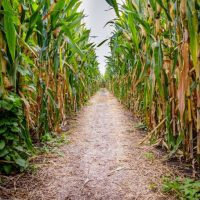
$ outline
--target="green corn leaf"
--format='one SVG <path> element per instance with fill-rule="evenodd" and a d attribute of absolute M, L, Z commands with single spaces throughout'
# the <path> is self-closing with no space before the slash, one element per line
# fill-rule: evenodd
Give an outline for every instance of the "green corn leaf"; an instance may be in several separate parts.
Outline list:
<path fill-rule="evenodd" d="M 79 2 L 79 0 L 70 0 L 66 7 L 66 11 L 70 11 L 68 10 L 72 9 L 73 6 Z"/>
<path fill-rule="evenodd" d="M 127 22 L 131 30 L 133 41 L 135 44 L 137 50 L 139 47 L 139 43 L 138 34 L 136 28 L 134 19 L 134 15 L 131 13 L 129 13 L 128 16 L 128 21 Z"/>
<path fill-rule="evenodd" d="M 136 21 L 143 26 L 148 34 L 152 33 L 151 32 L 150 26 L 146 20 L 141 17 L 141 15 L 140 15 L 135 11 L 134 11 L 127 9 L 123 9 L 128 13 L 126 14 L 130 13 L 134 16 L 131 17 L 134 17 L 135 21 Z"/>
<path fill-rule="evenodd" d="M 119 12 L 118 5 L 116 0 L 106 0 L 107 3 L 114 8 L 115 11 L 117 16 L 119 17 Z"/>
<path fill-rule="evenodd" d="M 153 62 L 156 78 L 157 80 L 160 79 L 160 73 L 162 68 L 163 62 L 163 55 L 161 46 L 160 42 L 155 42 L 154 45 L 154 64 Z"/>
<path fill-rule="evenodd" d="M 156 11 L 156 4 L 155 0 L 149 0 L 149 2 L 154 11 Z"/>
<path fill-rule="evenodd" d="M 198 73 L 198 65 L 197 67 L 198 61 L 198 52 L 199 48 L 198 39 L 198 17 L 197 13 L 195 9 L 195 1 L 193 0 L 189 0 L 191 1 L 188 1 L 187 11 L 187 15 L 190 38 L 190 46 L 191 54 L 195 70 L 196 70 L 196 73 Z"/>
<path fill-rule="evenodd" d="M 164 10 L 167 17 L 169 21 L 172 21 L 171 17 L 169 13 L 169 11 L 164 5 L 162 0 L 156 0 L 156 1 L 163 9 Z"/>
<path fill-rule="evenodd" d="M 4 10 L 4 25 L 5 33 L 9 49 L 13 62 L 14 62 L 15 58 L 16 44 L 16 34 L 15 25 L 14 16 L 13 18 L 14 11 L 11 5 L 10 0 L 3 0 L 2 3 Z"/>
<path fill-rule="evenodd" d="M 108 41 L 108 39 L 103 40 L 101 43 L 100 43 L 96 46 L 99 47 L 103 45 L 104 43 Z"/>
<path fill-rule="evenodd" d="M 51 19 L 52 23 L 51 24 L 53 29 L 54 29 L 57 21 L 59 17 L 59 14 L 63 13 L 60 11 L 64 8 L 66 0 L 58 0 L 51 14 Z"/>
<path fill-rule="evenodd" d="M 33 32 L 35 24 L 36 24 L 39 19 L 41 20 L 40 10 L 42 9 L 44 3 L 40 3 L 40 4 L 37 9 L 31 16 L 29 22 L 29 28 L 26 35 L 25 41 L 27 42 L 27 41 Z"/>
<path fill-rule="evenodd" d="M 153 63 L 154 69 L 156 80 L 158 84 L 159 90 L 160 92 L 162 97 L 164 97 L 164 93 L 163 88 L 161 81 L 161 76 L 160 78 L 162 68 L 163 66 L 163 54 L 161 44 L 160 42 L 155 42 L 154 47 L 154 58 Z"/>
<path fill-rule="evenodd" d="M 66 36 L 68 40 L 68 42 L 72 49 L 76 52 L 81 56 L 83 57 L 84 55 L 82 51 L 79 47 L 74 40 L 70 31 L 67 26 L 63 27 L 62 26 L 62 30 L 60 35 L 64 33 Z"/>

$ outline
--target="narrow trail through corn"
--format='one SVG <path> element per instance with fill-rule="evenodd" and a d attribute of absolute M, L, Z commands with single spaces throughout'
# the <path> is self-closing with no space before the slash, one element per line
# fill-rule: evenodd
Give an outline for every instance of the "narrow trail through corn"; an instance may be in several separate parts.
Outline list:
<path fill-rule="evenodd" d="M 159 184 L 159 179 L 168 169 L 157 159 L 151 160 L 145 159 L 145 152 L 153 151 L 152 147 L 138 145 L 142 138 L 141 134 L 134 128 L 136 124 L 133 118 L 107 90 L 101 89 L 91 100 L 78 114 L 77 119 L 74 124 L 75 127 L 70 136 L 70 144 L 64 145 L 60 150 L 63 156 L 50 159 L 49 163 L 42 172 L 43 180 L 35 180 L 38 184 L 28 190 L 28 199 L 33 199 L 80 200 L 125 200 L 142 199 L 146 200 L 161 199 L 169 199 L 163 196 L 159 191 L 153 189 L 154 185 Z M 40 177 L 38 173 L 36 177 Z M 45 179 L 44 177 L 45 170 Z"/>

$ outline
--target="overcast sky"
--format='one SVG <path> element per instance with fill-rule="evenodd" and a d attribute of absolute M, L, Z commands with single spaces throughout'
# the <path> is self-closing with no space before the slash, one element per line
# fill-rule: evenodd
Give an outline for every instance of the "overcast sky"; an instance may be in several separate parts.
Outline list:
<path fill-rule="evenodd" d="M 105 0 L 82 0 L 82 9 L 84 9 L 85 13 L 88 16 L 83 20 L 85 20 L 87 27 L 92 30 L 91 31 L 92 36 L 97 36 L 97 38 L 91 38 L 91 40 L 97 44 L 98 44 L 110 36 L 111 36 L 112 29 L 113 28 L 108 25 L 104 27 L 107 22 L 115 18 L 115 14 L 113 10 L 109 10 L 110 8 L 108 4 L 107 4 Z M 109 50 L 108 43 L 106 43 L 102 46 L 96 49 L 96 51 L 100 65 L 99 66 L 101 73 L 104 74 L 105 70 L 105 65 L 106 65 L 104 56 L 108 55 L 109 54 Z"/>

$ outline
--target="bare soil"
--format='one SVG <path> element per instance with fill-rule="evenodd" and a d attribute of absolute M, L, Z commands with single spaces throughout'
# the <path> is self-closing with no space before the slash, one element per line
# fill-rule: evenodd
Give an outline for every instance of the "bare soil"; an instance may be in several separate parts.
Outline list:
<path fill-rule="evenodd" d="M 0 188 L 1 199 L 46 200 L 137 200 L 157 200 L 172 199 L 174 198 L 164 196 L 160 191 L 160 178 L 164 175 L 171 173 L 169 169 L 159 159 L 159 152 L 149 146 L 139 145 L 143 138 L 140 132 L 136 130 L 137 121 L 132 118 L 130 113 L 124 109 L 116 99 L 107 90 L 102 89 L 91 99 L 88 105 L 79 112 L 70 134 L 70 143 L 62 146 L 59 150 L 58 154 L 49 155 L 40 160 L 41 168 L 34 173 L 18 175 L 18 178 L 10 179 L 12 183 L 12 187 Z M 147 157 L 153 154 L 153 157 Z"/>

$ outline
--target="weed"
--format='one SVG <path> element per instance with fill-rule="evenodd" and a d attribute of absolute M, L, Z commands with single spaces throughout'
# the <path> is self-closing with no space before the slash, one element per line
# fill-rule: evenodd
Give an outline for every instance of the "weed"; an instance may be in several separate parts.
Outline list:
<path fill-rule="evenodd" d="M 199 200 L 200 198 L 200 181 L 196 181 L 192 179 L 188 178 L 182 179 L 179 177 L 178 177 L 175 179 L 170 178 L 168 177 L 164 177 L 163 180 L 163 191 L 167 193 L 171 193 L 176 195 L 177 197 L 178 198 L 182 200 Z"/>

